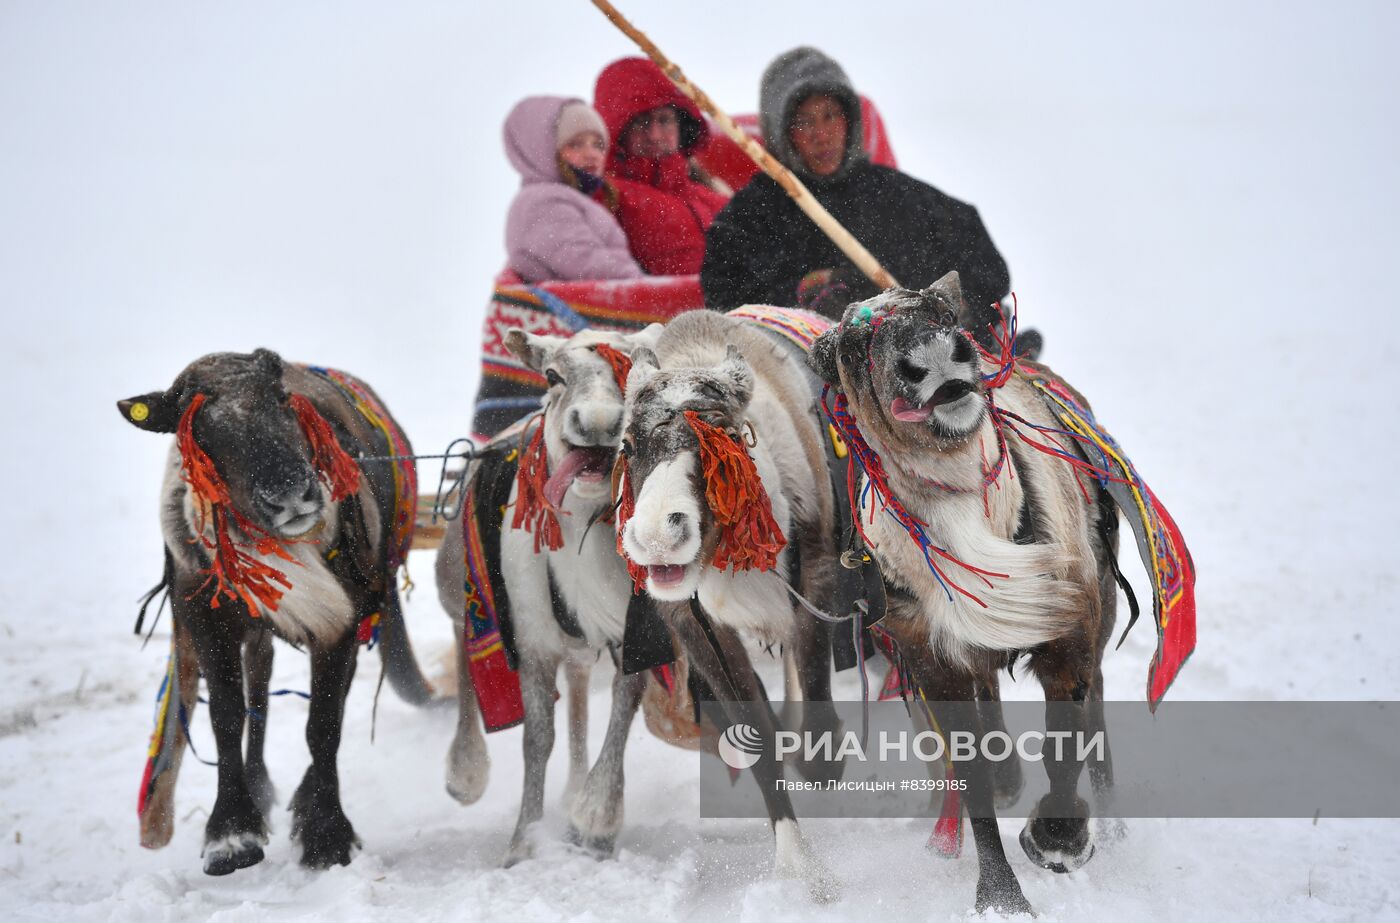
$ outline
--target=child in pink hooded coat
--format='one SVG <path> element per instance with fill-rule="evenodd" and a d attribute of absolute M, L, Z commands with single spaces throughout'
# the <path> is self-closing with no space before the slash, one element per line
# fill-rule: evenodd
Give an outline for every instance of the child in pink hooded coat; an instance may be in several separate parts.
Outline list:
<path fill-rule="evenodd" d="M 506 225 L 507 265 L 526 281 L 636 278 L 644 274 L 629 250 L 628 241 L 610 208 L 616 206 L 616 192 L 602 175 L 608 140 L 604 122 L 592 108 L 578 98 L 528 97 L 517 104 L 505 120 L 504 137 L 507 156 L 522 178 L 522 185 L 510 207 Z"/>

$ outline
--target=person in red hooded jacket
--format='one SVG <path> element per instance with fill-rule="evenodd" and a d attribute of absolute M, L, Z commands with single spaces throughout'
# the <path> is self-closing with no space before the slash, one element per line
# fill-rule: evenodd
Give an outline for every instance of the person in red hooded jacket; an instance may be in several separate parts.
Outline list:
<path fill-rule="evenodd" d="M 606 171 L 615 180 L 618 193 L 617 218 L 627 236 L 632 255 L 648 274 L 697 274 L 703 262 L 706 230 L 728 198 L 692 178 L 688 156 L 708 140 L 709 129 L 697 106 L 682 93 L 653 62 L 645 58 L 623 58 L 604 68 L 595 85 L 594 108 L 602 117 L 613 140 Z"/>

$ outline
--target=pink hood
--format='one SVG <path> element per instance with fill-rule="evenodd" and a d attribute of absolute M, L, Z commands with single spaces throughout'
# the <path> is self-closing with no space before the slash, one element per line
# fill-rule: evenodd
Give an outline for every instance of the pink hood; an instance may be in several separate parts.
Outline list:
<path fill-rule="evenodd" d="M 504 122 L 504 145 L 509 161 L 522 178 L 524 184 L 561 182 L 557 161 L 556 127 L 563 107 L 570 102 L 582 102 L 574 98 L 547 96 L 526 97 L 512 109 Z"/>

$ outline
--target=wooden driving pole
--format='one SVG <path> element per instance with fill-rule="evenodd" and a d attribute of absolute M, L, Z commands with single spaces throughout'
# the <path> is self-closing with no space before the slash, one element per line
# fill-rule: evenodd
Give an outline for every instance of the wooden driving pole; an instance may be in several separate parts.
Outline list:
<path fill-rule="evenodd" d="M 682 92 L 715 120 L 724 131 L 760 168 L 783 188 L 805 214 L 817 225 L 866 276 L 883 288 L 896 287 L 898 282 L 859 241 L 834 218 L 797 177 L 750 137 L 700 89 L 642 32 L 635 27 L 607 0 L 590 0 L 609 20 L 638 45 L 676 85 Z"/>

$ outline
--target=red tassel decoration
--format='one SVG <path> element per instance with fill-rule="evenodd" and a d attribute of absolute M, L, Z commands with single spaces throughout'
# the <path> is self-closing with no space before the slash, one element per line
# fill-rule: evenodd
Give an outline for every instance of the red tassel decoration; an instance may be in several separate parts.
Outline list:
<path fill-rule="evenodd" d="M 313 464 L 330 488 L 332 502 L 338 503 L 358 490 L 361 472 L 354 459 L 342 448 L 329 424 L 320 414 L 310 400 L 302 395 L 291 395 L 290 404 L 296 414 L 302 430 L 311 448 Z"/>
<path fill-rule="evenodd" d="M 707 503 L 722 530 L 712 564 L 723 571 L 732 565 L 735 570 L 757 569 L 766 572 L 776 564 L 777 556 L 785 546 L 786 540 L 772 514 L 771 501 L 759 477 L 753 461 L 738 441 L 723 430 L 703 421 L 695 411 L 685 411 L 684 415 L 699 441 L 699 453 Z"/>
<path fill-rule="evenodd" d="M 635 498 L 630 480 L 630 474 L 626 456 L 619 453 L 614 470 L 614 493 L 616 510 L 617 552 L 623 558 L 634 585 L 634 592 L 639 593 L 644 590 L 646 579 L 646 568 L 636 564 L 627 556 L 623 546 L 623 529 L 634 513 L 635 509 Z"/>
<path fill-rule="evenodd" d="M 182 460 L 182 476 L 198 501 L 196 505 L 200 517 L 197 540 L 212 553 L 212 564 L 205 572 L 207 579 L 190 597 L 203 591 L 212 581 L 215 586 L 210 608 L 220 608 L 221 597 L 244 602 L 252 618 L 261 616 L 259 606 L 275 612 L 283 590 L 292 586 L 285 574 L 242 549 L 250 546 L 263 555 L 270 554 L 295 564 L 283 541 L 247 520 L 232 505 L 228 488 L 209 457 L 195 441 L 192 428 L 195 416 L 206 400 L 206 394 L 196 394 L 182 416 L 177 432 L 177 444 Z M 229 519 L 250 541 L 241 545 L 233 541 L 229 527 Z M 206 511 L 212 522 L 213 539 L 206 536 Z"/>
<path fill-rule="evenodd" d="M 614 379 L 620 392 L 625 393 L 626 381 L 632 366 L 632 359 L 626 354 L 605 343 L 601 343 L 593 347 L 596 353 L 608 363 L 612 369 Z"/>
<path fill-rule="evenodd" d="M 556 512 L 546 499 L 544 489 L 549 477 L 547 449 L 544 442 L 544 426 L 542 418 L 529 444 L 520 456 L 517 478 L 517 493 L 511 528 L 523 528 L 534 535 L 534 552 L 539 553 L 543 545 L 555 551 L 563 546 L 562 533 Z"/>

